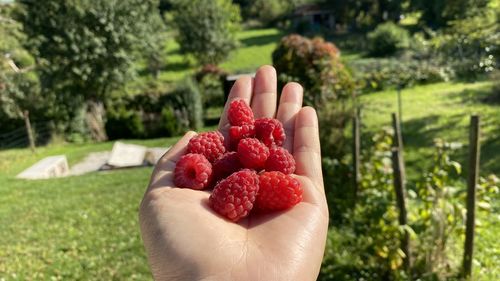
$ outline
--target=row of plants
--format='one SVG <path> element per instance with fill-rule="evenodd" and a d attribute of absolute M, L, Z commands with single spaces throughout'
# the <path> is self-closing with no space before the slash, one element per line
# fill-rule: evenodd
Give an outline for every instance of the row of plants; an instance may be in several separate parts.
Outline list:
<path fill-rule="evenodd" d="M 392 129 L 385 129 L 373 136 L 369 148 L 363 153 L 360 186 L 355 198 L 350 188 L 352 180 L 348 175 L 343 183 L 335 178 L 342 169 L 351 171 L 347 161 L 342 162 L 325 160 L 323 164 L 325 181 L 329 202 L 332 226 L 328 234 L 327 246 L 319 280 L 453 280 L 460 277 L 461 266 L 460 244 L 464 235 L 465 205 L 465 181 L 461 176 L 461 165 L 451 159 L 452 151 L 459 146 L 455 143 L 448 143 L 440 139 L 436 139 L 433 165 L 414 183 L 407 184 L 408 216 L 408 225 L 401 226 L 398 222 L 398 211 L 395 196 L 391 155 L 393 135 Z M 499 192 L 500 180 L 494 174 L 480 179 L 477 192 L 479 210 L 488 212 L 491 208 L 491 203 Z M 404 270 L 403 263 L 405 255 L 401 247 L 401 240 L 406 231 L 410 233 L 412 266 L 410 271 Z"/>

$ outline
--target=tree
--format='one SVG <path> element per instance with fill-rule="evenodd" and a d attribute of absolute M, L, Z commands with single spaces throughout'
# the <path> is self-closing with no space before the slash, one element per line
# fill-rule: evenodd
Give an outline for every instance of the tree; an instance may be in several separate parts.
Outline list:
<path fill-rule="evenodd" d="M 177 41 L 179 42 L 181 51 L 186 54 L 191 54 L 201 64 L 218 64 L 227 58 L 230 52 L 238 46 L 238 41 L 236 37 L 236 33 L 240 28 L 240 12 L 238 6 L 233 4 L 230 0 L 215 0 L 209 1 L 197 0 L 191 1 L 183 1 L 176 4 L 173 13 L 173 23 L 177 28 L 178 32 Z"/>
<path fill-rule="evenodd" d="M 140 0 L 49 0 L 45 1 L 19 0 L 25 10 L 20 16 L 26 33 L 30 39 L 27 45 L 36 55 L 44 97 L 54 105 L 50 112 L 55 119 L 66 124 L 78 117 L 78 112 L 86 112 L 85 123 L 93 138 L 99 140 L 105 139 L 103 116 L 104 112 L 103 101 L 109 93 L 123 85 L 134 72 L 133 62 L 147 52 L 149 44 L 157 31 L 161 28 L 157 0 L 144 1 Z"/>
<path fill-rule="evenodd" d="M 34 69 L 34 60 L 30 53 L 22 47 L 22 43 L 26 40 L 26 36 L 22 32 L 22 25 L 12 17 L 17 7 L 15 4 L 0 4 L 0 39 L 0 74 L 0 117 L 2 125 L 0 131 L 3 132 L 15 129 L 20 125 L 25 111 L 32 112 L 41 108 L 42 104 L 39 94 L 39 82 Z"/>
<path fill-rule="evenodd" d="M 457 20 L 476 15 L 477 13 L 488 5 L 489 0 L 411 0 L 410 6 L 414 10 L 423 12 L 420 19 L 424 24 L 433 28 L 439 28 L 447 25 L 449 21 Z"/>
<path fill-rule="evenodd" d="M 389 20 L 398 22 L 402 13 L 409 0 L 375 0 L 377 1 L 369 0 L 339 0 L 335 1 L 323 0 L 322 2 L 325 6 L 333 11 L 337 22 L 356 26 L 367 25 L 371 26 Z"/>

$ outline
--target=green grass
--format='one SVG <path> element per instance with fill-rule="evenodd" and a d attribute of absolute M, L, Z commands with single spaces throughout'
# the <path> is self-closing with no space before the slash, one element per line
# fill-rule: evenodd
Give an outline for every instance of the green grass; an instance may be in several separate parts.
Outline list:
<path fill-rule="evenodd" d="M 488 82 L 479 82 L 477 83 L 441 83 L 414 87 L 402 91 L 402 127 L 405 150 L 405 159 L 409 168 L 410 177 L 423 172 L 430 163 L 430 157 L 433 152 L 433 140 L 438 137 L 450 142 L 459 142 L 465 145 L 454 154 L 464 166 L 467 154 L 468 130 L 470 115 L 477 114 L 481 115 L 482 145 L 481 170 L 483 175 L 500 171 L 500 163 L 496 152 L 500 150 L 500 111 L 498 106 L 485 104 L 480 101 L 489 93 L 491 86 Z M 398 111 L 396 91 L 390 90 L 361 96 L 363 129 L 365 133 L 371 134 L 385 126 L 391 126 L 391 113 Z"/>
<path fill-rule="evenodd" d="M 55 145 L 39 148 L 34 156 L 28 149 L 17 149 L 0 151 L 0 280 L 151 280 L 149 271 L 139 232 L 137 218 L 138 207 L 150 175 L 152 168 L 144 168 L 92 173 L 86 175 L 55 179 L 31 181 L 15 179 L 15 175 L 38 160 L 50 155 L 65 154 L 71 165 L 84 158 L 87 153 L 111 149 L 112 142 L 103 143 L 79 145 L 75 144 Z M 150 146 L 169 146 L 177 140 L 173 139 L 136 140 L 132 142 Z"/>
<path fill-rule="evenodd" d="M 238 73 L 254 72 L 260 66 L 264 64 L 271 64 L 272 60 L 271 55 L 277 44 L 283 35 L 283 33 L 277 29 L 272 28 L 268 29 L 254 29 L 241 31 L 237 36 L 241 44 L 239 48 L 232 53 L 227 61 L 221 64 L 221 68 L 225 70 L 231 74 Z M 193 60 L 182 55 L 179 50 L 179 46 L 171 35 L 171 39 L 166 43 L 166 69 L 160 73 L 160 79 L 166 81 L 175 81 L 184 77 L 185 75 L 193 73 L 196 68 Z"/>

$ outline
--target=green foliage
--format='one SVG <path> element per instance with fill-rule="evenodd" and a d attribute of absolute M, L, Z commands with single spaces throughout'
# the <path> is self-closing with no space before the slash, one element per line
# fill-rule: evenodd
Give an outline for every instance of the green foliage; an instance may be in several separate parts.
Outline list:
<path fill-rule="evenodd" d="M 34 53 L 39 64 L 38 70 L 42 83 L 44 96 L 53 106 L 47 110 L 52 117 L 61 122 L 68 121 L 74 118 L 75 110 L 88 100 L 103 101 L 111 91 L 122 86 L 133 73 L 132 63 L 146 52 L 157 30 L 161 29 L 157 8 L 157 1 L 122 0 L 104 1 L 77 0 L 73 1 L 55 0 L 43 1 L 21 0 L 23 11 L 19 17 L 29 38 L 27 45 Z"/>
<path fill-rule="evenodd" d="M 393 55 L 399 50 L 405 49 L 409 47 L 410 37 L 408 31 L 403 28 L 392 22 L 386 22 L 377 26 L 376 29 L 368 34 L 369 46 L 369 53 L 374 56 L 382 56 Z"/>
<path fill-rule="evenodd" d="M 258 19 L 262 23 L 265 25 L 270 25 L 281 19 L 289 13 L 293 9 L 294 5 L 290 1 L 282 0 L 255 0 L 251 5 L 250 10 L 250 14 Z"/>
<path fill-rule="evenodd" d="M 491 72 L 499 67 L 500 61 L 500 38 L 498 35 L 500 31 L 499 17 L 500 13 L 492 9 L 485 9 L 476 15 L 463 19 L 458 19 L 450 22 L 449 27 L 435 34 L 431 33 L 433 36 L 430 43 L 433 49 L 436 53 L 436 57 L 454 69 L 458 77 L 464 79 L 474 80 L 487 73 Z"/>
<path fill-rule="evenodd" d="M 216 107 L 221 107 L 224 103 L 224 91 L 223 86 L 224 80 L 227 75 L 222 69 L 214 65 L 205 65 L 201 70 L 196 73 L 195 78 L 198 84 L 203 100 L 203 108 Z"/>
<path fill-rule="evenodd" d="M 456 184 L 461 171 L 460 163 L 451 160 L 450 151 L 462 147 L 456 143 L 448 143 L 439 139 L 435 140 L 434 164 L 414 188 L 412 184 L 407 185 L 409 197 L 407 205 L 409 225 L 403 226 L 398 225 L 398 210 L 396 206 L 391 158 L 392 130 L 384 130 L 374 135 L 372 144 L 363 155 L 364 162 L 361 168 L 362 177 L 356 200 L 355 209 L 347 208 L 341 211 L 345 211 L 345 221 L 341 224 L 335 224 L 328 237 L 327 247 L 319 280 L 408 280 L 408 276 L 403 272 L 402 263 L 404 255 L 400 247 L 402 235 L 407 230 L 411 237 L 413 266 L 412 273 L 414 280 L 446 280 L 459 274 L 460 265 L 456 258 L 457 249 L 456 244 L 464 229 L 465 199 L 466 193 L 464 187 Z M 485 178 L 481 178 L 477 190 L 477 200 L 480 210 L 490 210 L 492 199 L 499 191 L 499 180 L 494 174 Z M 345 185 L 333 186 L 346 192 Z M 339 206 L 329 206 L 337 211 Z"/>
<path fill-rule="evenodd" d="M 400 16 L 404 13 L 405 8 L 408 4 L 408 1 L 402 0 L 397 1 L 391 0 L 380 0 L 376 1 L 366 0 L 339 0 L 333 1 L 323 0 L 322 3 L 334 13 L 336 21 L 340 24 L 346 25 L 350 27 L 359 28 L 371 27 L 379 23 L 391 20 L 396 22 L 400 20 Z"/>
<path fill-rule="evenodd" d="M 364 92 L 370 92 L 383 90 L 391 88 L 402 87 L 410 87 L 414 85 L 434 83 L 451 80 L 454 76 L 453 71 L 449 68 L 431 60 L 421 60 L 409 58 L 384 58 L 382 59 L 365 59 L 353 61 L 349 65 L 352 71 L 358 89 Z"/>
<path fill-rule="evenodd" d="M 177 83 L 175 90 L 171 94 L 175 101 L 176 109 L 179 110 L 179 116 L 178 121 L 187 124 L 187 128 L 198 131 L 203 127 L 203 99 L 196 81 L 189 77 L 184 78 L 184 79 Z"/>
<path fill-rule="evenodd" d="M 387 129 L 374 135 L 372 146 L 363 156 L 363 164 L 361 168 L 362 177 L 357 195 L 356 206 L 353 210 L 344 210 L 349 221 L 343 225 L 341 229 L 335 229 L 330 232 L 328 243 L 332 247 L 325 252 L 325 256 L 319 280 L 401 280 L 402 274 L 401 269 L 403 254 L 399 247 L 402 230 L 397 221 L 398 216 L 392 179 L 391 147 L 392 143 L 392 131 Z M 336 186 L 345 192 L 346 186 Z M 340 236 L 346 236 L 338 241 L 332 241 Z"/>
<path fill-rule="evenodd" d="M 435 28 L 446 26 L 447 23 L 453 20 L 459 20 L 474 15 L 479 10 L 485 7 L 488 3 L 494 1 L 486 0 L 411 0 L 410 5 L 412 10 L 416 10 L 421 12 L 420 21 L 429 26 Z"/>
<path fill-rule="evenodd" d="M 107 114 L 106 131 L 110 139 L 125 138 L 147 138 L 171 136 L 176 136 L 186 131 L 189 127 L 189 121 L 187 115 L 187 110 L 181 101 L 180 93 L 174 90 L 166 88 L 162 85 L 157 83 L 151 83 L 139 93 L 135 95 L 126 97 L 116 96 L 109 100 L 107 104 Z"/>
<path fill-rule="evenodd" d="M 112 139 L 137 138 L 143 137 L 145 133 L 145 129 L 142 120 L 141 116 L 138 112 L 134 111 L 130 111 L 122 107 L 117 108 L 119 109 L 109 109 L 107 112 L 107 119 L 105 127 L 109 138 Z"/>
<path fill-rule="evenodd" d="M 193 55 L 196 60 L 202 65 L 207 64 L 219 64 L 227 58 L 231 51 L 235 49 L 238 45 L 236 34 L 240 29 L 240 14 L 238 6 L 234 5 L 230 0 L 218 0 L 210 1 L 197 0 L 193 1 L 180 1 L 174 7 L 172 23 L 177 29 L 177 40 L 180 46 L 181 52 Z"/>
<path fill-rule="evenodd" d="M 182 128 L 182 123 L 178 122 L 177 118 L 175 114 L 175 110 L 172 107 L 168 106 L 162 109 L 161 114 L 161 120 L 160 122 L 162 131 L 166 132 L 164 136 L 175 136 L 179 135 L 183 132 L 184 128 Z"/>
<path fill-rule="evenodd" d="M 33 70 L 34 66 L 34 60 L 28 51 L 23 48 L 22 44 L 26 41 L 26 37 L 22 32 L 22 25 L 14 19 L 13 15 L 18 7 L 12 4 L 10 5 L 0 5 L 0 46 L 0 119 L 3 120 L 0 132 L 12 130 L 18 126 L 18 120 L 22 117 L 23 111 L 28 110 L 34 116 L 41 112 L 44 104 L 39 94 L 39 80 Z"/>
<path fill-rule="evenodd" d="M 281 84 L 293 81 L 299 82 L 304 87 L 304 103 L 313 106 L 317 109 L 322 129 L 322 145 L 330 148 L 324 150 L 330 157 L 339 158 L 344 152 L 344 129 L 351 115 L 351 99 L 354 93 L 354 84 L 350 74 L 340 61 L 340 52 L 333 43 L 326 42 L 321 38 L 308 39 L 298 35 L 291 35 L 283 37 L 273 54 L 273 63 L 279 74 L 279 80 Z"/>

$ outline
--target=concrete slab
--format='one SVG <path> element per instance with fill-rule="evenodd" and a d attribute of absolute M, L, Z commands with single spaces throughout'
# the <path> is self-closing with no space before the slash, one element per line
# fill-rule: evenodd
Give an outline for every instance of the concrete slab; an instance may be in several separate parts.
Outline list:
<path fill-rule="evenodd" d="M 119 168 L 128 167 L 140 166 L 144 165 L 144 161 L 146 154 L 146 147 L 138 145 L 121 143 L 122 142 L 115 142 L 112 149 L 111 154 L 108 160 L 107 159 L 107 164 L 110 166 Z"/>
<path fill-rule="evenodd" d="M 69 169 L 67 160 L 65 155 L 59 155 L 47 157 L 39 161 L 33 165 L 16 176 L 17 178 L 28 179 L 46 179 L 50 178 L 67 176 L 69 173 Z"/>

